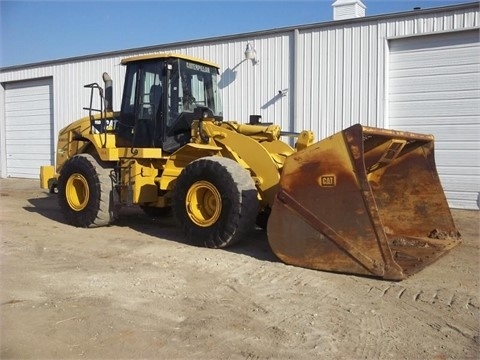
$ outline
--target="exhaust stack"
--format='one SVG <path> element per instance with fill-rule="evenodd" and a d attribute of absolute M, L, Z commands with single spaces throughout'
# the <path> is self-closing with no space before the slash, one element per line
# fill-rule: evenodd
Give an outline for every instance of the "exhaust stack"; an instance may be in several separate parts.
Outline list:
<path fill-rule="evenodd" d="M 104 72 L 102 76 L 103 80 L 105 84 L 105 92 L 104 96 L 105 104 L 105 111 L 108 112 L 113 112 L 113 82 L 110 76 L 107 72 Z"/>

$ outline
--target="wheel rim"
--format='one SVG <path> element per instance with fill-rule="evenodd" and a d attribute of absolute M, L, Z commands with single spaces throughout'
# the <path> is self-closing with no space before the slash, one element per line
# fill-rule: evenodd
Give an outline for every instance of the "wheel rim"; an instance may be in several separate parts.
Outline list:
<path fill-rule="evenodd" d="M 88 183 L 85 177 L 81 174 L 75 173 L 70 176 L 66 184 L 66 198 L 69 205 L 71 209 L 75 211 L 79 211 L 83 210 L 87 206 L 89 198 L 89 188 Z"/>
<path fill-rule="evenodd" d="M 186 208 L 189 218 L 197 225 L 203 227 L 208 227 L 214 224 L 219 219 L 222 207 L 221 195 L 215 186 L 206 181 L 200 181 L 193 184 L 188 191 L 186 198 Z"/>

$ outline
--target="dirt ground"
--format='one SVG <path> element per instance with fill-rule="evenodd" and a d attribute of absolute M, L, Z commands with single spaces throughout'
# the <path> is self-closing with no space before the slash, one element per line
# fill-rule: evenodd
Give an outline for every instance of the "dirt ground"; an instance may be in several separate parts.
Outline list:
<path fill-rule="evenodd" d="M 107 228 L 89 229 L 76 228 L 64 224 L 56 198 L 43 192 L 34 180 L 0 179 L 1 264 L 0 325 L 0 358 L 45 359 L 132 359 L 136 358 L 179 359 L 428 359 L 434 360 L 480 358 L 479 212 L 454 210 L 453 214 L 465 242 L 425 270 L 400 283 L 310 270 L 285 265 L 277 260 L 270 249 L 264 232 L 256 231 L 244 242 L 229 250 L 215 250 L 195 247 L 185 243 L 172 218 L 154 220 L 135 209 L 124 209 L 118 223 Z"/>

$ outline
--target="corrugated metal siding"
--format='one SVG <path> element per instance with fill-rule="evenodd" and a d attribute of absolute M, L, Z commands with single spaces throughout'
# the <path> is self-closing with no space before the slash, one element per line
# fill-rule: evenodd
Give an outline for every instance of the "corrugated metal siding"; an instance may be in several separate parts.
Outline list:
<path fill-rule="evenodd" d="M 387 87 L 386 79 L 387 65 L 386 57 L 388 52 L 387 39 L 398 37 L 414 36 L 436 32 L 455 31 L 479 26 L 479 13 L 477 8 L 466 11 L 446 11 L 433 14 L 414 14 L 398 18 L 391 18 L 380 21 L 368 21 L 339 26 L 315 28 L 300 31 L 297 57 L 300 75 L 297 79 L 297 92 L 299 108 L 295 110 L 298 117 L 295 122 L 299 128 L 313 129 L 319 138 L 324 138 L 341 129 L 359 122 L 365 125 L 381 127 L 386 127 L 387 112 L 385 95 Z"/>
<path fill-rule="evenodd" d="M 101 76 L 104 71 L 109 72 L 116 81 L 114 93 L 114 98 L 118 105 L 121 98 L 122 85 L 124 74 L 124 70 L 120 63 L 120 58 L 104 59 L 83 61 L 24 69 L 2 74 L 1 79 L 2 83 L 21 80 L 49 77 L 53 78 L 53 84 L 54 92 L 53 96 L 55 120 L 54 125 L 55 136 L 59 130 L 73 121 L 88 114 L 82 108 L 89 105 L 89 90 L 82 87 L 86 84 L 96 82 L 101 83 Z"/>
<path fill-rule="evenodd" d="M 311 31 L 301 32 L 299 38 L 299 46 L 298 61 L 301 75 L 297 80 L 297 95 L 300 99 L 300 108 L 296 110 L 298 118 L 296 122 L 301 128 L 312 129 L 320 139 L 351 125 L 359 122 L 373 126 L 379 125 L 378 112 L 382 112 L 382 101 L 383 79 L 378 63 L 383 57 L 383 53 L 379 50 L 378 27 L 370 25 L 359 25 L 354 27 L 344 28 L 333 27 L 319 31 Z"/>
<path fill-rule="evenodd" d="M 243 123 L 248 122 L 250 114 L 262 115 L 263 121 L 275 123 L 288 128 L 290 96 L 281 96 L 278 92 L 289 88 L 290 75 L 290 44 L 291 33 L 266 36 L 261 36 L 233 40 L 228 43 L 214 43 L 199 47 L 199 46 L 186 47 L 172 50 L 189 55 L 212 60 L 220 65 L 220 85 L 223 97 L 225 119 L 236 120 Z M 245 60 L 244 53 L 247 43 L 251 43 L 256 51 L 257 55 L 256 62 Z"/>
<path fill-rule="evenodd" d="M 289 128 L 289 118 L 291 95 L 287 91 L 287 96 L 279 96 L 278 91 L 288 89 L 291 76 L 290 71 L 290 53 L 289 49 L 291 32 L 283 35 L 260 36 L 235 40 L 228 42 L 213 42 L 209 44 L 178 47 L 162 47 L 161 52 L 177 52 L 210 60 L 220 64 L 220 85 L 223 97 L 225 119 L 234 120 L 244 123 L 248 121 L 251 114 L 261 115 L 264 121 L 274 122 L 285 128 Z M 110 74 L 114 82 L 113 100 L 115 109 L 119 109 L 123 90 L 123 80 L 126 69 L 120 63 L 123 57 L 147 54 L 153 52 L 133 51 L 127 55 L 79 61 L 14 71 L 0 74 L 1 82 L 50 76 L 54 79 L 55 142 L 59 130 L 73 121 L 88 114 L 83 108 L 89 105 L 91 90 L 82 88 L 86 84 L 96 82 L 103 86 L 101 78 L 104 71 Z M 244 52 L 248 42 L 252 43 L 258 54 L 256 65 L 245 59 Z M 94 107 L 98 105 L 97 97 L 95 97 Z"/>
<path fill-rule="evenodd" d="M 288 126 L 289 97 L 278 96 L 278 91 L 288 89 L 290 78 L 290 33 L 279 36 L 259 36 L 254 39 L 241 39 L 225 43 L 220 42 L 199 46 L 162 48 L 161 52 L 177 52 L 210 60 L 220 64 L 220 85 L 223 97 L 225 119 L 233 119 L 242 122 L 247 122 L 250 114 L 262 115 L 265 121 L 274 121 L 279 124 Z M 57 124 L 60 128 L 87 113 L 81 109 L 89 104 L 89 90 L 82 88 L 85 84 L 96 82 L 101 83 L 102 72 L 107 71 L 114 81 L 114 107 L 119 109 L 123 87 L 124 67 L 119 64 L 123 57 L 146 54 L 142 52 L 133 52 L 126 56 L 83 61 L 38 68 L 16 71 L 2 76 L 2 82 L 6 82 L 12 79 L 20 79 L 41 76 L 53 76 L 55 83 L 56 100 L 55 107 Z M 258 54 L 257 58 L 258 62 L 254 64 L 244 59 L 244 52 L 248 42 L 252 43 Z"/>
<path fill-rule="evenodd" d="M 361 21 L 300 29 L 296 44 L 293 30 L 286 30 L 263 36 L 260 32 L 251 36 L 240 35 L 227 41 L 213 41 L 203 44 L 159 47 L 156 51 L 170 51 L 184 53 L 213 61 L 221 65 L 221 79 L 225 118 L 246 122 L 250 114 L 261 114 L 265 121 L 275 122 L 288 130 L 312 129 L 320 139 L 357 122 L 373 126 L 385 126 L 386 109 L 384 96 L 386 91 L 385 75 L 386 38 L 410 36 L 434 32 L 449 31 L 479 26 L 478 9 L 471 8 L 424 14 L 416 14 L 383 20 Z M 0 82 L 4 82 L 50 76 L 54 79 L 54 106 L 56 131 L 87 112 L 81 109 L 89 104 L 89 92 L 81 87 L 90 82 L 100 82 L 103 71 L 109 72 L 114 80 L 114 107 L 119 108 L 123 86 L 124 68 L 119 64 L 123 57 L 156 52 L 151 50 L 133 50 L 127 54 L 23 69 L 0 73 Z M 251 42 L 256 50 L 259 62 L 255 65 L 244 60 L 244 53 L 247 42 Z M 286 96 L 278 96 L 278 90 L 289 89 Z M 290 119 L 295 103 L 297 119 Z M 291 59 L 295 59 L 297 69 L 291 70 Z M 293 53 L 294 48 L 298 49 L 298 54 Z M 293 73 L 299 74 L 295 80 Z"/>

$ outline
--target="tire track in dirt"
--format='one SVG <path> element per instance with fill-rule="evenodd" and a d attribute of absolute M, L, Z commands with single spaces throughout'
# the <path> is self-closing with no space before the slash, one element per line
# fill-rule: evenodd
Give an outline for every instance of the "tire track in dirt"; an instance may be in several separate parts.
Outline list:
<path fill-rule="evenodd" d="M 360 318 L 360 322 L 358 326 L 358 334 L 353 342 L 356 346 L 354 350 L 355 357 L 359 359 L 378 359 L 385 358 L 385 355 L 389 353 L 391 347 L 389 339 L 384 337 L 385 328 L 382 317 L 378 316 L 364 316 Z"/>
<path fill-rule="evenodd" d="M 200 275 L 188 279 L 186 283 L 194 283 L 201 287 L 208 287 L 209 283 L 204 281 L 212 272 L 220 270 L 223 275 L 219 280 L 219 285 L 215 292 L 199 289 L 197 300 L 209 304 L 214 304 L 219 307 L 218 311 L 225 314 L 223 320 L 220 316 L 211 320 L 210 323 L 221 323 L 225 330 L 230 332 L 230 336 L 224 343 L 236 343 L 240 342 L 249 345 L 250 350 L 246 356 L 252 358 L 275 358 L 286 354 L 299 348 L 314 351 L 322 334 L 317 328 L 321 321 L 322 299 L 326 299 L 326 294 L 319 294 L 318 301 L 313 302 L 311 306 L 305 306 L 305 301 L 313 285 L 312 281 L 316 279 L 318 284 L 320 279 L 304 275 L 309 270 L 293 268 L 280 263 L 257 260 L 234 254 L 221 254 L 228 255 L 228 261 L 217 262 L 217 252 L 212 252 L 207 262 L 200 261 L 201 265 L 194 272 Z M 267 351 L 260 345 L 266 343 L 275 344 L 274 350 Z M 240 322 L 230 322 L 229 317 L 243 320 Z M 197 321 L 193 317 L 187 321 Z M 226 300 L 222 304 L 221 299 Z"/>
<path fill-rule="evenodd" d="M 367 293 L 389 301 L 400 300 L 404 302 L 409 302 L 415 304 L 425 304 L 435 308 L 443 308 L 447 307 L 459 312 L 468 311 L 478 311 L 480 307 L 478 295 L 471 293 L 458 290 L 443 288 L 435 288 L 411 287 L 394 284 L 388 284 L 384 286 L 373 285 L 368 288 Z"/>
<path fill-rule="evenodd" d="M 445 333 L 453 331 L 466 339 L 478 344 L 479 328 L 478 323 L 475 319 L 480 318 L 480 312 L 479 299 L 478 295 L 468 292 L 455 289 L 419 286 L 405 286 L 397 284 L 388 284 L 384 286 L 370 286 L 367 291 L 370 296 L 377 297 L 390 303 L 397 303 L 408 312 L 420 311 L 431 315 L 426 318 L 435 319 L 435 321 L 426 323 L 434 330 Z"/>
<path fill-rule="evenodd" d="M 227 281 L 236 287 L 241 301 L 252 306 L 260 305 L 263 310 L 256 313 L 256 320 L 262 321 L 263 327 L 261 333 L 262 342 L 277 344 L 278 349 L 283 351 L 276 354 L 266 354 L 271 357 L 283 355 L 290 349 L 303 349 L 306 358 L 314 358 L 325 352 L 329 353 L 338 351 L 335 342 L 336 335 L 325 325 L 324 321 L 330 322 L 329 314 L 335 313 L 335 308 L 340 298 L 340 294 L 330 290 L 332 283 L 328 278 L 337 276 L 333 274 L 321 273 L 316 271 L 289 266 L 282 263 L 274 263 L 266 261 L 247 262 L 249 263 L 227 265 L 230 271 L 226 271 Z M 336 321 L 331 321 L 332 329 L 339 327 Z M 253 337 L 259 337 L 258 330 Z M 278 312 L 279 307 L 285 310 Z M 252 354 L 260 355 L 253 351 Z M 258 349 L 262 355 L 262 349 Z"/>
<path fill-rule="evenodd" d="M 249 289 L 248 293 L 257 298 L 266 297 L 289 308 L 288 316 L 283 318 L 270 316 L 280 321 L 271 326 L 291 330 L 281 336 L 280 342 L 289 346 L 305 349 L 305 354 L 335 354 L 339 351 L 349 350 L 357 358 L 386 358 L 394 356 L 405 344 L 398 344 L 398 337 L 410 322 L 418 322 L 421 327 L 425 326 L 431 330 L 429 336 L 436 338 L 444 337 L 450 341 L 461 338 L 466 339 L 460 341 L 465 344 L 465 355 L 474 353 L 478 347 L 478 325 L 473 319 L 479 319 L 479 299 L 474 293 L 445 287 L 403 283 L 389 283 L 379 280 L 321 272 L 297 268 L 278 263 L 256 262 L 258 266 L 233 266 L 228 273 L 229 278 L 234 280 L 242 287 Z M 295 306 L 295 296 L 300 303 L 302 296 L 314 297 L 316 301 L 312 306 Z M 279 332 L 264 332 L 272 341 L 279 340 Z M 270 311 L 271 307 L 267 302 L 262 302 L 264 309 Z M 383 309 L 392 307 L 396 309 L 390 314 Z M 339 345 L 348 338 L 348 343 Z M 349 299 L 350 303 L 346 303 L 343 299 Z M 372 310 L 380 308 L 378 312 Z M 284 301 L 289 298 L 290 302 Z"/>

